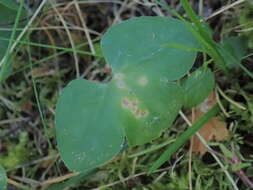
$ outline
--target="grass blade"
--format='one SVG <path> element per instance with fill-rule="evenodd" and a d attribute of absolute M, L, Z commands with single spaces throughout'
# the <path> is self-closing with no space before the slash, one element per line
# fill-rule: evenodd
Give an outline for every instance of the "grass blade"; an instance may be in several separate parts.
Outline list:
<path fill-rule="evenodd" d="M 12 32 L 9 40 L 8 47 L 7 47 L 5 55 L 4 54 L 5 59 L 2 63 L 2 68 L 0 64 L 0 83 L 2 82 L 8 77 L 11 70 L 11 65 L 12 63 L 10 59 L 11 55 L 12 55 L 10 51 L 11 47 L 16 35 L 16 30 L 18 26 L 22 11 L 24 3 L 24 0 L 22 0 L 20 3 L 17 14 L 15 20 L 15 22 L 12 28 Z"/>

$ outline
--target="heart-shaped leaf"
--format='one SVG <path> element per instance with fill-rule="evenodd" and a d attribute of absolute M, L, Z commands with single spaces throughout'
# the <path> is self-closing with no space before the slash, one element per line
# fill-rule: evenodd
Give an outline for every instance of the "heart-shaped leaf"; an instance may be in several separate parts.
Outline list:
<path fill-rule="evenodd" d="M 164 44 L 181 44 L 188 47 L 199 48 L 198 44 L 183 22 L 175 19 L 159 17 L 139 17 L 121 23 L 112 27 L 102 38 L 101 45 L 104 56 L 108 64 L 112 67 L 113 77 L 109 83 L 103 84 L 87 81 L 83 79 L 78 79 L 70 83 L 63 92 L 57 104 L 56 117 L 56 128 L 58 144 L 62 158 L 68 167 L 73 170 L 85 170 L 94 168 L 113 158 L 120 151 L 125 135 L 131 146 L 143 144 L 159 137 L 162 131 L 169 127 L 174 120 L 183 103 L 184 96 L 181 87 L 170 81 L 178 79 L 184 75 L 192 67 L 196 54 L 194 51 L 185 51 L 180 49 L 168 47 Z"/>

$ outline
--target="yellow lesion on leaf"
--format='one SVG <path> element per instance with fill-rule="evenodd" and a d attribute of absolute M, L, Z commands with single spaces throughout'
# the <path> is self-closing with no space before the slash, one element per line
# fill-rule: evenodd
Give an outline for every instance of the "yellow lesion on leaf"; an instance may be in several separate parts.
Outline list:
<path fill-rule="evenodd" d="M 115 79 L 120 80 L 118 79 L 123 79 L 124 78 L 124 74 L 120 73 L 116 73 L 114 76 Z"/>

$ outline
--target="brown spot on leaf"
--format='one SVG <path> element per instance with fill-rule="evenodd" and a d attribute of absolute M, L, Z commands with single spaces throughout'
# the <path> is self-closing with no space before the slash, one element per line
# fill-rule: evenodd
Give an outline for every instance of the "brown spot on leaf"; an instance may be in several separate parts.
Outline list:
<path fill-rule="evenodd" d="M 127 105 L 129 105 L 129 100 L 127 99 L 123 99 L 122 104 Z"/>
<path fill-rule="evenodd" d="M 131 100 L 127 98 L 123 98 L 122 102 L 121 100 L 122 107 L 128 110 L 137 118 L 139 118 L 144 117 L 148 115 L 148 111 L 146 110 L 140 109 L 139 106 L 139 101 L 137 99 Z"/>

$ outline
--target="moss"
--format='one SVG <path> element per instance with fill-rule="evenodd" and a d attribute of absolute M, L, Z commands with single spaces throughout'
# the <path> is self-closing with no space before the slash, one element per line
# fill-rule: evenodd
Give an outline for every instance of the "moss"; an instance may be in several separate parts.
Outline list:
<path fill-rule="evenodd" d="M 11 143 L 7 145 L 7 150 L 6 154 L 0 157 L 0 165 L 4 166 L 7 169 L 12 168 L 27 161 L 29 157 L 30 152 L 26 146 L 26 145 L 28 142 L 28 136 L 27 132 L 21 132 L 19 138 L 19 142 L 20 143 L 16 144 Z"/>

